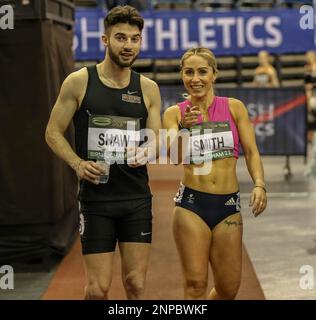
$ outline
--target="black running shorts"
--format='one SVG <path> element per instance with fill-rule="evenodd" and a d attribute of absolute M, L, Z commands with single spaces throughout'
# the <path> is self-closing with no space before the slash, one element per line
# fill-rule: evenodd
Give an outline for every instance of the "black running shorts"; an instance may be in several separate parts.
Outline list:
<path fill-rule="evenodd" d="M 116 242 L 124 242 L 151 243 L 152 235 L 152 199 L 151 198 L 136 199 L 121 201 L 109 201 L 97 203 L 98 202 L 80 202 L 80 232 L 83 254 L 102 253 L 111 252 L 115 251 Z"/>

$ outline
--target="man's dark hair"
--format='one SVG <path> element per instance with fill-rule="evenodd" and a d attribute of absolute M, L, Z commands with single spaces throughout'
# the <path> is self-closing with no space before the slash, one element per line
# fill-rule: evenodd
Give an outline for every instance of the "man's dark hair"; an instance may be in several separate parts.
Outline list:
<path fill-rule="evenodd" d="M 115 25 L 119 23 L 127 23 L 131 25 L 134 25 L 138 27 L 140 31 L 142 31 L 144 24 L 144 20 L 138 11 L 138 10 L 131 6 L 127 5 L 123 6 L 117 6 L 110 10 L 104 20 L 104 24 L 105 32 L 107 32 L 110 27 Z"/>

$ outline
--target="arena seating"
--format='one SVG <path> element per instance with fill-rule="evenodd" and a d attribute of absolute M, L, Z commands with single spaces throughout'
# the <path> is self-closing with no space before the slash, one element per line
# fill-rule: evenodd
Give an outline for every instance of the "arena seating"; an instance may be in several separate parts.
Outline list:
<path fill-rule="evenodd" d="M 95 7 L 99 5 L 99 2 L 96 0 L 75 0 L 75 2 L 76 6 L 85 7 Z"/>
<path fill-rule="evenodd" d="M 251 56 L 243 56 L 239 57 L 229 56 L 217 57 L 218 66 L 220 71 L 216 84 L 217 87 L 225 87 L 229 88 L 240 87 L 252 87 L 254 71 L 258 64 L 258 57 L 253 55 Z M 179 71 L 180 59 L 139 59 L 133 64 L 133 69 L 154 80 L 159 84 L 177 84 L 181 83 L 180 75 Z M 291 54 L 276 56 L 272 56 L 272 62 L 277 71 L 281 86 L 286 87 L 300 86 L 304 84 L 304 75 L 305 53 L 299 54 Z M 96 63 L 96 61 L 78 61 L 76 64 L 76 69 Z"/>

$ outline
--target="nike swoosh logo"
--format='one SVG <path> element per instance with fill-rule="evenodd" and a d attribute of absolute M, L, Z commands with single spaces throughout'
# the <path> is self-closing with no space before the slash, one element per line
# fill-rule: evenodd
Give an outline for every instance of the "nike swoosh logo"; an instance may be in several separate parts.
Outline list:
<path fill-rule="evenodd" d="M 151 232 L 146 232 L 148 233 L 141 232 L 141 236 L 145 236 L 151 234 Z"/>
<path fill-rule="evenodd" d="M 136 94 L 138 91 L 128 91 L 127 93 L 130 95 Z"/>

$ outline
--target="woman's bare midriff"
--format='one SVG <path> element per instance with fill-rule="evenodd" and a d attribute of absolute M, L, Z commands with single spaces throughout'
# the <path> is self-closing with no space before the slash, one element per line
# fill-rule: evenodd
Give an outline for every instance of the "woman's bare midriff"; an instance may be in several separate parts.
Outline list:
<path fill-rule="evenodd" d="M 233 157 L 228 158 L 205 163 L 202 165 L 184 165 L 184 176 L 182 182 L 185 186 L 198 191 L 210 193 L 215 194 L 226 194 L 233 193 L 239 190 L 239 185 L 237 180 L 236 169 L 237 159 Z"/>

